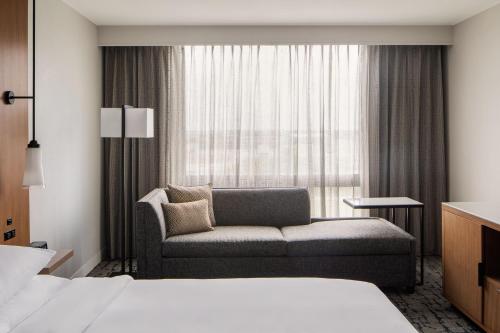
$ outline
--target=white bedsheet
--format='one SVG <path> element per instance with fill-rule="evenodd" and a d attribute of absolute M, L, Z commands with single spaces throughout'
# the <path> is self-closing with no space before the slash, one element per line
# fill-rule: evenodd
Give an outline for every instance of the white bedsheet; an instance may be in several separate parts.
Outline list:
<path fill-rule="evenodd" d="M 37 275 L 32 280 L 24 289 L 4 304 L 0 305 L 0 333 L 4 333 L 8 332 L 34 313 L 51 299 L 61 290 L 70 284 L 70 280 L 46 275 Z"/>
<path fill-rule="evenodd" d="M 189 333 L 205 332 L 209 333 L 284 332 L 288 333 L 303 332 L 325 332 L 354 333 L 370 332 L 393 333 L 415 333 L 416 331 L 378 288 L 368 283 L 343 280 L 295 278 L 283 279 L 171 280 L 135 281 L 127 277 L 111 278 L 89 278 L 75 279 L 55 293 L 51 299 L 12 328 L 12 333 L 48 333 L 95 332 L 124 333 L 162 332 Z"/>

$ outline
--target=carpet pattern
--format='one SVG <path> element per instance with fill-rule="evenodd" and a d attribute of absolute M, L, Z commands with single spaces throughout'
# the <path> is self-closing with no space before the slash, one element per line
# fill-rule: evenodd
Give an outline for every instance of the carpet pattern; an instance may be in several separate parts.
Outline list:
<path fill-rule="evenodd" d="M 441 283 L 442 274 L 441 265 L 441 259 L 438 257 L 425 257 L 425 282 L 423 286 L 416 286 L 415 292 L 411 294 L 395 290 L 384 290 L 384 292 L 393 303 L 406 317 L 414 326 L 418 331 L 423 333 L 440 332 L 451 332 L 455 333 L 470 332 L 483 332 L 477 326 L 448 303 L 446 299 L 442 296 Z M 112 272 L 120 270 L 120 262 L 116 261 L 106 261 L 99 264 L 89 275 L 93 277 L 108 277 Z"/>

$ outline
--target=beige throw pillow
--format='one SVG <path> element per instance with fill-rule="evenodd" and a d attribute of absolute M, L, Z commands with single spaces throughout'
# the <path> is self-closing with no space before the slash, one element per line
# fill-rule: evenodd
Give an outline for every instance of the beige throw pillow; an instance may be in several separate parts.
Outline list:
<path fill-rule="evenodd" d="M 212 189 L 211 184 L 200 186 L 186 186 L 172 185 L 168 184 L 166 192 L 170 203 L 182 203 L 196 201 L 204 199 L 208 200 L 208 211 L 212 227 L 216 225 L 213 208 Z"/>
<path fill-rule="evenodd" d="M 166 203 L 162 204 L 163 210 L 166 220 L 167 237 L 178 235 L 209 231 L 214 230 L 209 219 L 208 208 L 208 201 L 204 199 L 198 201 L 182 203 Z"/>

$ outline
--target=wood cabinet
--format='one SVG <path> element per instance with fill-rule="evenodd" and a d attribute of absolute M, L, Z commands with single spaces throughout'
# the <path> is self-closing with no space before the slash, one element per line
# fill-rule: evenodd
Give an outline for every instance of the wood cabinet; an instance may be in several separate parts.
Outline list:
<path fill-rule="evenodd" d="M 484 326 L 488 331 L 496 333 L 500 333 L 500 280 L 488 277 L 485 279 L 484 296 Z"/>
<path fill-rule="evenodd" d="M 481 226 L 463 217 L 444 211 L 443 216 L 443 289 L 444 295 L 476 321 L 481 321 L 482 295 L 482 290 L 478 280 L 478 265 L 482 263 L 481 246 Z"/>
<path fill-rule="evenodd" d="M 500 206 L 496 207 L 490 204 L 470 203 L 451 203 L 443 204 L 442 217 L 442 227 L 443 247 L 442 251 L 443 269 L 443 294 L 451 303 L 489 333 L 500 333 Z"/>

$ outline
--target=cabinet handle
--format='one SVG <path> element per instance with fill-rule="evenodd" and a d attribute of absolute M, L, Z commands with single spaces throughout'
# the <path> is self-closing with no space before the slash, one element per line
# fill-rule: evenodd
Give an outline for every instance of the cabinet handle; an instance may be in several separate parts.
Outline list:
<path fill-rule="evenodd" d="M 484 263 L 480 262 L 482 263 L 478 263 L 478 285 L 479 287 L 483 287 L 484 285 L 484 267 Z"/>

